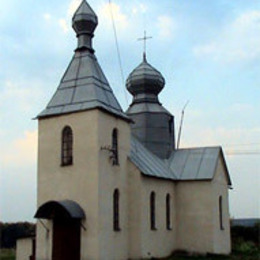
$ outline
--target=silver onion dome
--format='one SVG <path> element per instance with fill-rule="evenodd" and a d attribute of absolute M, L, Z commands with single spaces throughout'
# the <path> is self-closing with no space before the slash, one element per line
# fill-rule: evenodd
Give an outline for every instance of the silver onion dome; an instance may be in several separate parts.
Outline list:
<path fill-rule="evenodd" d="M 149 64 L 146 59 L 146 58 L 145 54 L 142 63 L 136 68 L 132 71 L 128 77 L 126 82 L 126 86 L 129 92 L 134 96 L 143 93 L 147 93 L 158 95 L 161 91 L 163 88 L 165 84 L 165 80 L 161 73 Z"/>

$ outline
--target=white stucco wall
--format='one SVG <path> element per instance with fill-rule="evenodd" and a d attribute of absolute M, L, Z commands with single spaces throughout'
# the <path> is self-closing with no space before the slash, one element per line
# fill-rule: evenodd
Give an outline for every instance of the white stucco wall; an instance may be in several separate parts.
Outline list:
<path fill-rule="evenodd" d="M 229 220 L 228 197 L 228 186 L 225 169 L 223 166 L 223 162 L 221 158 L 219 158 L 218 165 L 214 177 L 212 181 L 194 181 L 180 182 L 176 185 L 177 213 L 177 221 L 178 225 L 177 232 L 178 249 L 192 252 L 201 253 L 230 254 L 230 231 Z M 222 196 L 223 204 L 223 220 L 225 229 L 221 231 L 219 221 L 219 196 Z"/>
<path fill-rule="evenodd" d="M 16 260 L 29 260 L 29 258 L 32 254 L 33 246 L 33 238 L 21 238 L 16 241 Z"/>
<path fill-rule="evenodd" d="M 212 252 L 213 248 L 212 238 L 213 236 L 213 225 L 212 221 L 213 217 L 212 202 L 212 193 L 211 186 L 209 181 L 199 182 L 191 181 L 193 182 L 179 182 L 176 186 L 177 224 L 177 248 L 180 250 L 186 250 L 186 251 L 202 253 Z"/>
<path fill-rule="evenodd" d="M 154 178 L 144 177 L 136 167 L 129 161 L 129 252 L 130 252 L 129 256 L 131 259 L 135 259 L 157 257 L 164 257 L 169 255 L 175 250 L 175 241 L 176 223 L 175 216 L 176 212 L 175 205 L 175 198 L 174 183 L 171 181 L 161 180 Z M 156 194 L 155 207 L 156 230 L 151 230 L 150 225 L 150 195 L 153 190 Z M 171 230 L 167 230 L 166 223 L 166 198 L 167 194 L 170 194 L 171 200 Z"/>
<path fill-rule="evenodd" d="M 83 259 L 96 259 L 99 250 L 98 241 L 98 169 L 98 164 L 100 148 L 98 144 L 98 139 L 97 135 L 98 129 L 98 110 L 71 114 L 39 120 L 38 155 L 38 207 L 46 202 L 50 200 L 58 200 L 69 199 L 78 203 L 86 213 L 87 219 L 83 221 L 83 225 L 87 228 L 87 232 L 81 229 L 81 247 Z M 41 224 L 37 223 L 37 256 L 39 260 L 51 259 L 52 251 L 51 245 L 52 235 L 52 221 L 45 221 L 50 229 L 48 236 Z M 73 165 L 61 167 L 61 134 L 63 129 L 67 124 L 73 129 Z M 49 244 L 49 247 L 44 246 Z"/>
<path fill-rule="evenodd" d="M 228 182 L 226 174 L 226 170 L 224 166 L 223 157 L 219 157 L 215 175 L 212 183 L 214 195 L 214 220 L 213 218 L 214 224 L 214 252 L 220 254 L 229 254 L 231 251 L 230 227 L 229 200 L 227 185 Z M 222 212 L 223 228 L 222 231 L 220 227 L 219 208 L 219 199 L 220 195 L 222 198 Z"/>
<path fill-rule="evenodd" d="M 81 222 L 87 229 L 81 229 L 81 259 L 94 260 L 125 259 L 128 257 L 127 238 L 127 180 L 127 158 L 130 148 L 130 127 L 128 123 L 98 110 L 92 110 L 84 112 L 65 115 L 57 117 L 39 120 L 38 185 L 38 207 L 46 202 L 50 200 L 58 200 L 69 199 L 75 201 L 82 207 L 86 214 L 86 219 Z M 39 260 L 51 259 L 52 251 L 52 221 L 45 221 L 44 221 L 50 231 L 48 233 L 39 222 L 37 226 L 37 256 Z M 73 129 L 73 165 L 69 166 L 61 166 L 61 134 L 63 129 L 67 124 Z M 122 228 L 120 232 L 114 232 L 113 227 L 113 193 L 116 188 L 120 190 L 120 220 Z M 112 140 L 112 132 L 115 127 L 118 131 L 119 161 L 119 166 L 113 166 L 110 158 L 111 152 L 107 150 L 102 150 L 101 148 L 111 146 Z"/>
<path fill-rule="evenodd" d="M 175 206 L 175 195 L 174 183 L 170 181 L 163 180 L 155 178 L 147 178 L 142 175 L 141 179 L 142 183 L 141 195 L 142 209 L 141 213 L 142 213 L 141 221 L 142 225 L 141 232 L 142 256 L 143 258 L 152 257 L 163 257 L 168 256 L 174 251 L 175 247 L 175 233 L 177 225 L 175 218 L 176 211 Z M 156 194 L 155 205 L 156 211 L 155 215 L 156 221 L 156 230 L 151 230 L 150 225 L 150 195 L 153 190 Z M 171 217 L 172 229 L 167 231 L 166 222 L 166 198 L 167 194 L 170 194 L 171 200 Z"/>
<path fill-rule="evenodd" d="M 100 147 L 104 147 L 112 144 L 112 133 L 114 128 L 116 128 L 118 133 L 118 147 L 119 165 L 112 165 L 112 162 L 110 158 L 111 152 L 104 150 L 99 150 L 99 163 L 98 167 L 99 177 L 99 187 L 98 185 L 99 193 L 99 239 L 99 260 L 124 260 L 128 258 L 128 211 L 127 168 L 127 158 L 130 151 L 130 127 L 128 122 L 118 119 L 104 113 L 99 113 L 98 142 Z M 120 231 L 113 231 L 113 196 L 115 189 L 119 189 L 119 215 Z"/>

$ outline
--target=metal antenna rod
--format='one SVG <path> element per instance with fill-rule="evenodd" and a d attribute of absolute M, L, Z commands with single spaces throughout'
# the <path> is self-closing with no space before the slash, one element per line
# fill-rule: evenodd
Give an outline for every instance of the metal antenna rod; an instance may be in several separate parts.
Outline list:
<path fill-rule="evenodd" d="M 181 134 L 182 128 L 184 117 L 184 113 L 185 109 L 187 106 L 189 102 L 189 99 L 184 106 L 182 110 L 181 119 L 179 129 L 177 143 L 177 149 L 179 149 L 180 143 Z"/>
<path fill-rule="evenodd" d="M 112 5 L 112 1 L 110 0 L 109 0 L 110 14 L 112 22 L 114 34 L 116 46 L 117 53 L 119 65 L 121 74 L 122 82 L 124 90 L 125 98 L 127 105 L 129 104 L 126 89 L 124 88 L 125 82 L 123 69 L 122 62 L 120 52 L 120 50 L 118 40 L 117 32 L 115 22 L 113 11 Z"/>

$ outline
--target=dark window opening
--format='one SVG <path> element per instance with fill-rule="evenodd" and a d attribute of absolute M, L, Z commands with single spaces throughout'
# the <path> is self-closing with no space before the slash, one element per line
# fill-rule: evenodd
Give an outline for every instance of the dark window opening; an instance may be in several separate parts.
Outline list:
<path fill-rule="evenodd" d="M 169 126 L 169 133 L 172 133 L 173 128 L 172 124 L 173 126 L 173 117 L 171 116 L 168 122 Z"/>
<path fill-rule="evenodd" d="M 62 134 L 62 161 L 61 163 L 63 166 L 72 165 L 73 161 L 73 136 L 72 129 L 68 126 L 67 126 L 63 129 Z"/>
<path fill-rule="evenodd" d="M 112 135 L 112 149 L 113 157 L 112 155 L 113 165 L 117 165 L 119 164 L 118 155 L 118 133 L 117 129 L 114 129 Z"/>
<path fill-rule="evenodd" d="M 156 211 L 155 204 L 155 192 L 151 192 L 150 197 L 150 226 L 151 230 L 156 230 L 156 220 L 155 216 L 156 212 L 154 211 Z"/>
<path fill-rule="evenodd" d="M 223 205 L 222 196 L 220 196 L 219 199 L 219 219 L 220 229 L 223 230 L 224 230 L 223 221 Z"/>
<path fill-rule="evenodd" d="M 119 191 L 117 188 L 114 192 L 113 197 L 113 227 L 114 231 L 120 231 L 120 227 L 119 212 Z"/>
<path fill-rule="evenodd" d="M 171 230 L 171 207 L 170 202 L 171 204 L 170 195 L 171 194 L 167 194 L 166 199 L 166 226 L 167 230 Z"/>

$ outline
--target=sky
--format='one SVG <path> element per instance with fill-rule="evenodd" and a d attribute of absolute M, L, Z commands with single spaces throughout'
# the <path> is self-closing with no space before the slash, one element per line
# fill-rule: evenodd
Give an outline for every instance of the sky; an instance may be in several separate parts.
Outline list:
<path fill-rule="evenodd" d="M 131 95 L 125 91 L 125 81 L 130 72 L 142 61 L 143 43 L 137 39 L 144 36 L 144 29 L 152 39 L 147 42 L 147 61 L 161 72 L 167 82 L 160 96 L 160 101 L 175 116 L 176 136 L 178 132 L 182 110 L 187 101 L 181 137 L 180 148 L 222 145 L 233 186 L 229 193 L 230 203 L 230 217 L 236 218 L 260 217 L 260 55 L 260 0 L 160 0 L 115 0 L 110 2 L 103 0 L 88 1 L 99 17 L 99 24 L 95 32 L 94 47 L 99 62 L 122 108 L 126 110 L 131 101 Z M 71 59 L 77 44 L 75 33 L 71 27 L 71 18 L 81 0 L 56 0 L 50 1 L 20 0 L 0 0 L 0 117 L 0 165 L 0 221 L 8 222 L 21 221 L 34 221 L 33 216 L 36 210 L 37 178 L 37 122 L 34 118 L 44 109 L 55 91 Z M 111 17 L 111 8 L 113 13 L 123 73 L 121 73 Z"/>

